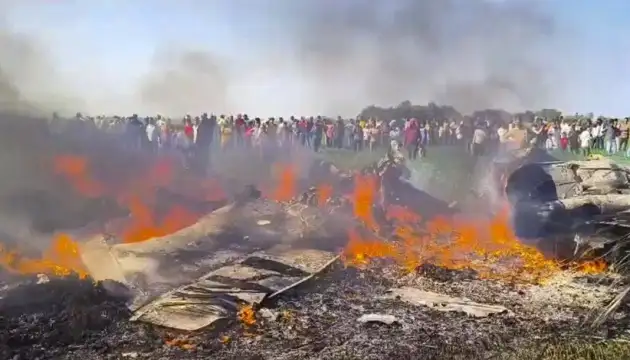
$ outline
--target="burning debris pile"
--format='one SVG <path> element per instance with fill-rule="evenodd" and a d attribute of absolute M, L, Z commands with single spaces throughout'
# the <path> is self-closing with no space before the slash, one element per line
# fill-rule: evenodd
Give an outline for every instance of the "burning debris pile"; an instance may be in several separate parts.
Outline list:
<path fill-rule="evenodd" d="M 555 344 L 554 334 L 583 340 L 582 324 L 613 297 L 622 280 L 609 284 L 593 283 L 593 279 L 605 279 L 607 264 L 598 259 L 570 261 L 546 257 L 535 247 L 521 242 L 512 231 L 509 212 L 466 214 L 403 181 L 406 168 L 394 150 L 384 160 L 360 173 L 343 173 L 327 162 L 315 162 L 303 179 L 288 161 L 271 168 L 273 173 L 242 191 L 226 191 L 233 179 L 223 172 L 204 179 L 177 167 L 177 163 L 167 158 L 153 159 L 141 179 L 128 178 L 106 181 L 86 156 L 56 153 L 50 166 L 80 196 L 114 202 L 126 216 L 55 233 L 52 246 L 38 258 L 15 249 L 0 249 L 0 260 L 4 270 L 0 306 L 1 358 L 189 358 L 193 356 L 219 358 L 311 359 L 409 357 L 410 353 L 421 352 L 430 358 L 506 356 L 513 348 L 536 350 L 540 343 Z M 621 306 L 611 317 L 606 337 L 623 335 L 628 320 Z"/>

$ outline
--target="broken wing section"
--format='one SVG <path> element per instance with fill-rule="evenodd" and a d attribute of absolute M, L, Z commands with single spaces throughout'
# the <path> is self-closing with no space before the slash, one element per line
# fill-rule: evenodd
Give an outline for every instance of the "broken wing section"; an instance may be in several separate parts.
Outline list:
<path fill-rule="evenodd" d="M 339 216 L 332 216 L 319 208 L 258 199 L 244 203 L 228 205 L 203 217 L 196 223 L 167 236 L 129 244 L 111 244 L 102 235 L 91 239 L 81 246 L 82 259 L 94 280 L 113 280 L 127 286 L 133 296 L 128 308 L 137 312 L 134 319 L 180 329 L 193 329 L 205 326 L 234 312 L 238 304 L 256 304 L 269 295 L 275 295 L 308 279 L 336 255 L 336 244 L 343 245 L 346 237 L 335 235 L 327 219 L 342 221 Z"/>
<path fill-rule="evenodd" d="M 245 305 L 259 305 L 268 295 L 275 296 L 300 284 L 332 265 L 337 258 L 334 253 L 310 249 L 296 250 L 288 250 L 277 248 L 255 253 L 240 262 L 224 266 L 201 277 L 192 283 L 183 286 L 165 294 L 143 307 L 137 310 L 132 319 L 134 321 L 140 321 L 171 328 L 192 331 L 205 327 L 220 319 L 235 317 L 239 307 Z"/>

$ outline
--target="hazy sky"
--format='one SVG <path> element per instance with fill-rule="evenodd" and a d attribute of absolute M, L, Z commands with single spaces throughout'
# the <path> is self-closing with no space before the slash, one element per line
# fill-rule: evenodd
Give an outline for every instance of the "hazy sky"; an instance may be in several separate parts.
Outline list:
<path fill-rule="evenodd" d="M 277 68 L 272 67 L 273 59 L 283 58 L 283 51 L 295 45 L 295 39 L 285 33 L 293 31 L 294 27 L 279 25 L 285 0 L 125 0 L 25 0 L 12 2 L 6 9 L 6 18 L 12 30 L 33 34 L 43 43 L 60 75 L 86 98 L 90 109 L 97 111 L 116 107 L 125 110 L 137 105 L 137 82 L 155 66 L 155 53 L 166 47 L 207 51 L 236 66 L 239 73 L 226 76 L 229 82 L 239 82 L 229 88 L 229 103 L 224 110 L 255 112 L 262 114 L 317 111 L 319 105 L 310 106 L 305 98 L 314 94 L 303 89 L 304 79 L 296 68 L 279 62 Z M 561 83 L 547 88 L 547 104 L 566 111 L 593 112 L 597 114 L 630 115 L 630 23 L 626 21 L 630 11 L 630 0 L 532 0 L 519 3 L 534 3 L 554 21 L 554 51 L 548 48 L 545 53 L 529 55 L 554 59 L 545 62 L 553 72 L 563 73 Z M 393 101 L 385 95 L 364 96 L 369 101 Z M 449 59 L 450 63 L 467 62 L 467 58 Z M 335 107 L 326 102 L 326 111 L 343 107 Z M 343 84 L 343 93 L 353 88 Z M 413 93 L 406 97 L 415 101 Z"/>

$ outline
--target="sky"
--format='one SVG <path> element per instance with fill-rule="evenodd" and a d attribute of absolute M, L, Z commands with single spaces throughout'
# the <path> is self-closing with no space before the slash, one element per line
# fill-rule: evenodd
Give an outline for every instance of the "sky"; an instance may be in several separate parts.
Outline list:
<path fill-rule="evenodd" d="M 299 57 L 290 62 L 263 61 L 264 65 L 257 64 L 260 58 L 280 59 L 297 45 L 292 33 L 295 27 L 278 24 L 285 0 L 177 0 L 24 0 L 7 3 L 3 8 L 5 18 L 11 31 L 30 34 L 44 46 L 59 78 L 63 78 L 64 86 L 87 99 L 87 108 L 96 113 L 111 110 L 130 111 L 135 105 L 142 110 L 151 111 L 151 106 L 138 100 L 138 82 L 156 69 L 156 56 L 176 47 L 181 52 L 192 49 L 210 52 L 239 71 L 226 77 L 229 82 L 235 83 L 215 106 L 227 111 L 245 111 L 264 115 L 293 113 L 297 111 L 331 111 L 348 112 L 363 100 L 374 102 L 395 101 L 385 94 L 357 95 L 357 100 L 346 94 L 353 88 L 342 84 L 338 94 L 331 90 L 340 99 L 336 104 L 330 99 L 318 102 L 317 98 L 327 98 L 327 89 L 318 84 L 317 92 L 302 85 L 307 81 L 299 66 Z M 530 0 L 554 21 L 554 47 L 541 54 L 532 55 L 553 59 L 543 63 L 551 69 L 543 76 L 563 75 L 544 92 L 548 98 L 525 102 L 542 106 L 555 107 L 567 112 L 588 112 L 617 116 L 630 115 L 630 23 L 624 20 L 630 12 L 630 1 L 616 0 Z M 527 5 L 527 0 L 491 0 L 495 2 L 517 1 Z M 444 73 L 452 78 L 456 73 L 450 70 Z M 414 99 L 412 94 L 399 100 Z M 429 100 L 426 95 L 418 101 Z M 169 102 L 165 96 L 160 102 Z M 328 15 L 336 10 L 327 9 Z M 456 61 L 467 62 L 464 57 Z M 344 100 L 349 106 L 340 105 Z"/>

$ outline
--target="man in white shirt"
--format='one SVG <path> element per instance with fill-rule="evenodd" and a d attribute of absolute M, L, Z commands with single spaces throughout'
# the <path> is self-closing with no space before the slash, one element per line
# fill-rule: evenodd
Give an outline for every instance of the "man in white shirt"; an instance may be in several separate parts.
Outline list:
<path fill-rule="evenodd" d="M 603 147 L 603 125 L 598 122 L 592 126 L 591 131 L 591 136 L 594 148 L 598 148 L 598 149 Z"/>
<path fill-rule="evenodd" d="M 581 151 L 582 155 L 586 156 L 590 155 L 590 150 L 592 143 L 592 139 L 591 130 L 587 128 L 584 129 L 584 130 L 580 132 L 579 139 Z"/>
<path fill-rule="evenodd" d="M 471 147 L 471 152 L 473 156 L 483 156 L 484 154 L 485 142 L 487 137 L 487 133 L 481 124 L 474 129 L 473 136 Z"/>
<path fill-rule="evenodd" d="M 148 146 L 150 151 L 152 152 L 156 152 L 158 147 L 158 142 L 159 140 L 157 128 L 154 123 L 152 119 L 148 119 L 145 128 L 146 133 L 148 141 Z"/>

